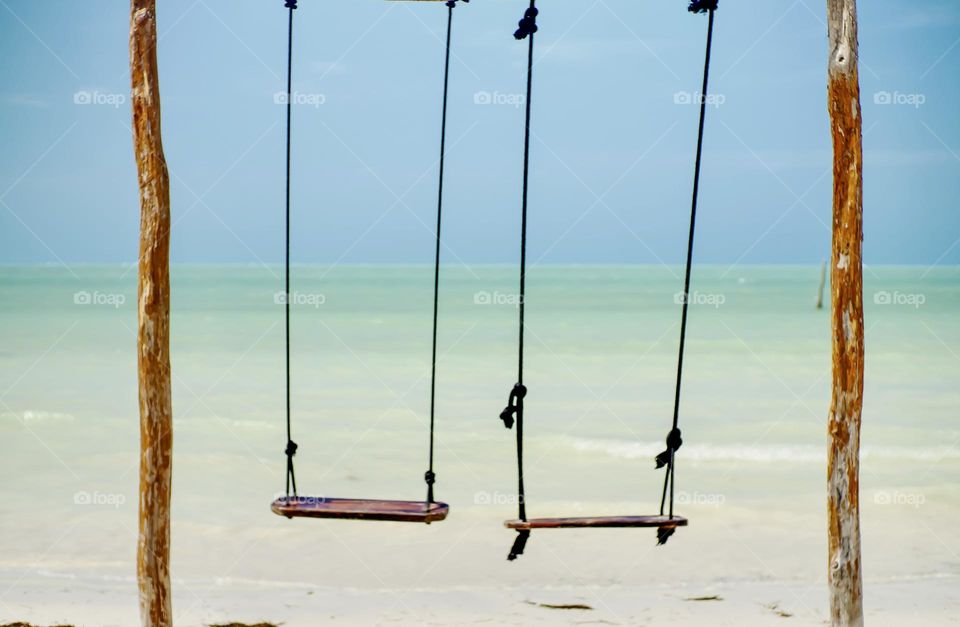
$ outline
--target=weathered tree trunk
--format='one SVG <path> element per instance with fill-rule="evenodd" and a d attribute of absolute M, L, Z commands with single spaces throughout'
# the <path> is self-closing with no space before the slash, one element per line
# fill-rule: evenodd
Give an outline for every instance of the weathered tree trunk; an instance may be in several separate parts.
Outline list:
<path fill-rule="evenodd" d="M 137 561 L 141 622 L 144 627 L 168 627 L 172 625 L 172 606 L 169 569 L 171 476 L 172 472 L 172 409 L 169 349 L 169 241 L 170 219 L 169 180 L 161 141 L 160 104 L 157 62 L 157 37 L 155 0 L 131 0 L 131 23 L 130 44 L 134 148 L 138 171 L 141 215 L 138 296 L 138 364 L 141 447 L 140 456 L 139 533 Z"/>
<path fill-rule="evenodd" d="M 834 151 L 833 234 L 831 281 L 832 299 L 832 398 L 829 417 L 828 492 L 828 516 L 829 578 L 831 618 L 833 626 L 857 626 L 863 623 L 859 504 L 859 445 L 863 396 L 864 348 L 862 281 L 862 136 L 858 66 L 857 12 L 855 0 L 827 0 L 829 46 L 830 50 L 828 102 Z"/>

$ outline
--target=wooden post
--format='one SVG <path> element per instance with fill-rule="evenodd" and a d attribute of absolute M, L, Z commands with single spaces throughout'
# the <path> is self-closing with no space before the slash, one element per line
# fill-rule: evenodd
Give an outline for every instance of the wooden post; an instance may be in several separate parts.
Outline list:
<path fill-rule="evenodd" d="M 139 182 L 141 218 L 138 289 L 138 364 L 140 431 L 139 532 L 137 562 L 141 622 L 144 627 L 170 627 L 172 623 L 172 606 L 169 569 L 171 480 L 172 472 L 172 410 L 169 347 L 169 313 L 170 309 L 169 256 L 170 207 L 168 172 L 162 148 L 155 0 L 131 0 L 130 52 L 132 84 L 133 135 Z"/>
<path fill-rule="evenodd" d="M 830 609 L 832 626 L 863 626 L 859 504 L 859 445 L 863 396 L 864 348 L 862 280 L 862 136 L 859 80 L 856 0 L 827 0 L 829 49 L 828 98 L 834 156 L 832 269 L 831 274 L 832 308 L 832 398 L 829 417 L 828 491 L 828 528 Z"/>

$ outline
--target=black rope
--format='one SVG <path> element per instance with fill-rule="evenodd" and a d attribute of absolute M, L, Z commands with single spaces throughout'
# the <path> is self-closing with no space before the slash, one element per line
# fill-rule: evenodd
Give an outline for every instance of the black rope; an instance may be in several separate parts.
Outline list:
<path fill-rule="evenodd" d="M 293 11 L 297 8 L 297 0 L 285 0 L 285 6 L 288 10 L 288 51 L 286 118 L 286 167 L 285 216 L 285 348 L 286 420 L 287 442 L 284 452 L 287 458 L 286 477 L 286 493 L 288 500 L 292 491 L 295 497 L 297 493 L 293 459 L 299 446 L 292 440 L 291 429 L 291 391 L 290 358 L 291 349 L 290 334 L 290 223 L 291 155 L 292 90 Z"/>
<path fill-rule="evenodd" d="M 516 399 L 518 476 L 518 515 L 521 520 L 526 520 L 524 476 L 523 471 L 523 433 L 524 397 L 527 391 L 523 383 L 526 285 L 526 261 L 528 209 L 530 140 L 531 132 L 531 105 L 533 66 L 534 36 L 538 29 L 536 22 L 538 11 L 535 5 L 535 0 L 530 0 L 530 5 L 519 24 L 520 28 L 514 35 L 517 40 L 529 37 L 525 113 L 524 152 L 522 191 L 522 206 L 519 315 L 518 333 L 519 337 L 518 352 L 518 394 Z"/>
<path fill-rule="evenodd" d="M 518 516 L 520 520 L 526 521 L 525 495 L 523 461 L 523 431 L 524 399 L 528 390 L 523 383 L 524 359 L 524 330 L 525 310 L 527 229 L 531 120 L 531 104 L 534 57 L 534 35 L 538 29 L 536 21 L 538 10 L 535 5 L 535 0 L 531 0 L 513 36 L 518 40 L 529 39 L 528 50 L 523 168 L 521 225 L 520 293 L 519 310 L 518 375 L 517 382 L 511 391 L 507 406 L 499 415 L 507 429 L 513 426 L 515 416 L 518 476 Z M 518 534 L 508 556 L 511 561 L 523 553 L 530 531 L 521 529 Z"/>
<path fill-rule="evenodd" d="M 446 4 L 448 8 L 447 33 L 446 40 L 441 125 L 441 131 L 438 192 L 435 251 L 433 315 L 432 338 L 429 447 L 429 466 L 424 476 L 427 487 L 427 503 L 434 503 L 434 484 L 436 480 L 434 469 L 435 412 L 437 349 L 439 286 L 442 213 L 446 131 L 449 75 L 453 13 L 457 0 L 449 0 Z"/>
<path fill-rule="evenodd" d="M 700 109 L 691 209 L 684 286 L 677 372 L 672 428 L 667 438 L 667 449 L 656 457 L 657 468 L 667 466 L 659 514 L 663 515 L 666 507 L 669 487 L 669 517 L 674 518 L 674 498 L 675 454 L 682 444 L 682 437 L 678 424 L 683 364 L 687 323 L 694 240 L 703 144 L 709 72 L 715 11 L 719 0 L 692 0 L 687 9 L 692 13 L 708 13 L 709 15 Z M 671 533 L 660 532 L 658 536 L 660 545 L 664 543 Z"/>

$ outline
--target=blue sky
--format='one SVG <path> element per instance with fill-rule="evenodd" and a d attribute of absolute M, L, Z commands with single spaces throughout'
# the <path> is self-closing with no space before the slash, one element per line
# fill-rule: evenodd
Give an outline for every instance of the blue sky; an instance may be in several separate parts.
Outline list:
<path fill-rule="evenodd" d="M 686 0 L 542 2 L 536 57 L 531 191 L 530 256 L 541 263 L 680 263 L 684 254 L 698 108 L 683 102 L 700 84 L 706 19 L 685 12 Z M 301 0 L 296 16 L 294 135 L 294 261 L 315 263 L 429 262 L 432 258 L 445 11 L 442 3 Z M 137 259 L 138 209 L 129 125 L 128 6 L 123 1 L 0 1 L 0 138 L 0 263 L 121 263 Z M 720 0 L 711 89 L 721 97 L 709 112 L 696 260 L 706 263 L 817 263 L 830 253 L 831 156 L 825 98 L 826 45 L 823 0 Z M 286 16 L 282 0 L 158 0 L 165 149 L 172 174 L 173 262 L 277 263 L 283 259 L 283 109 L 273 97 L 284 88 Z M 860 2 L 862 78 L 865 137 L 865 257 L 873 264 L 960 264 L 960 117 L 960 4 L 950 0 Z M 444 257 L 468 263 L 513 263 L 518 256 L 519 209 L 525 46 L 510 37 L 526 3 L 516 0 L 475 0 L 456 9 L 450 108 Z"/>

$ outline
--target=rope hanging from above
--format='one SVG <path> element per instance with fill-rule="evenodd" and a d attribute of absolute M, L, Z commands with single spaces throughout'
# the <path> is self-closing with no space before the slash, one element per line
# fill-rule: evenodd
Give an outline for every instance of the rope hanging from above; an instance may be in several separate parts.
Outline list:
<path fill-rule="evenodd" d="M 510 393 L 507 407 L 500 413 L 500 418 L 508 429 L 516 425 L 516 435 L 518 478 L 518 516 L 521 521 L 526 521 L 525 495 L 523 465 L 523 433 L 524 399 L 528 391 L 523 382 L 524 358 L 524 323 L 525 311 L 527 224 L 529 179 L 532 80 L 533 70 L 534 35 L 538 29 L 536 21 L 539 12 L 535 5 L 535 0 L 530 0 L 530 4 L 519 23 L 514 35 L 517 40 L 528 39 L 526 99 L 523 168 L 521 223 L 520 295 L 519 306 L 518 378 Z M 511 561 L 523 553 L 530 534 L 530 530 L 519 530 L 508 557 Z"/>
<path fill-rule="evenodd" d="M 291 383 L 290 360 L 291 349 L 290 334 L 290 261 L 291 153 L 292 100 L 293 20 L 294 11 L 297 7 L 297 0 L 285 0 L 285 6 L 288 10 L 287 87 L 286 110 L 286 143 L 285 208 L 285 372 L 286 414 L 286 425 L 287 443 L 285 448 L 286 462 L 286 493 L 288 500 L 292 492 L 295 497 L 297 492 L 294 468 L 294 459 L 298 446 L 292 439 L 291 418 Z"/>
<path fill-rule="evenodd" d="M 443 190 L 445 167 L 445 153 L 448 97 L 453 12 L 458 0 L 448 0 L 445 5 L 448 9 L 447 30 L 445 50 L 443 93 L 442 103 L 437 212 L 435 239 L 434 287 L 432 335 L 431 373 L 428 470 L 423 474 L 427 486 L 427 503 L 434 503 L 434 485 L 436 481 L 434 466 L 435 419 L 437 368 L 437 344 L 440 264 Z M 470 0 L 459 0 L 465 2 Z"/>
<path fill-rule="evenodd" d="M 672 519 L 674 512 L 675 455 L 683 442 L 679 424 L 679 414 L 684 356 L 688 315 L 690 285 L 701 167 L 709 73 L 715 12 L 718 6 L 718 0 L 693 0 L 689 3 L 688 11 L 695 14 L 709 13 L 702 88 L 700 95 L 700 109 L 688 240 L 685 273 L 674 407 L 671 430 L 666 439 L 667 449 L 656 456 L 656 468 L 666 467 L 660 510 L 662 516 L 666 510 Z M 658 543 L 663 545 L 674 532 L 675 528 L 661 528 L 658 532 Z"/>

